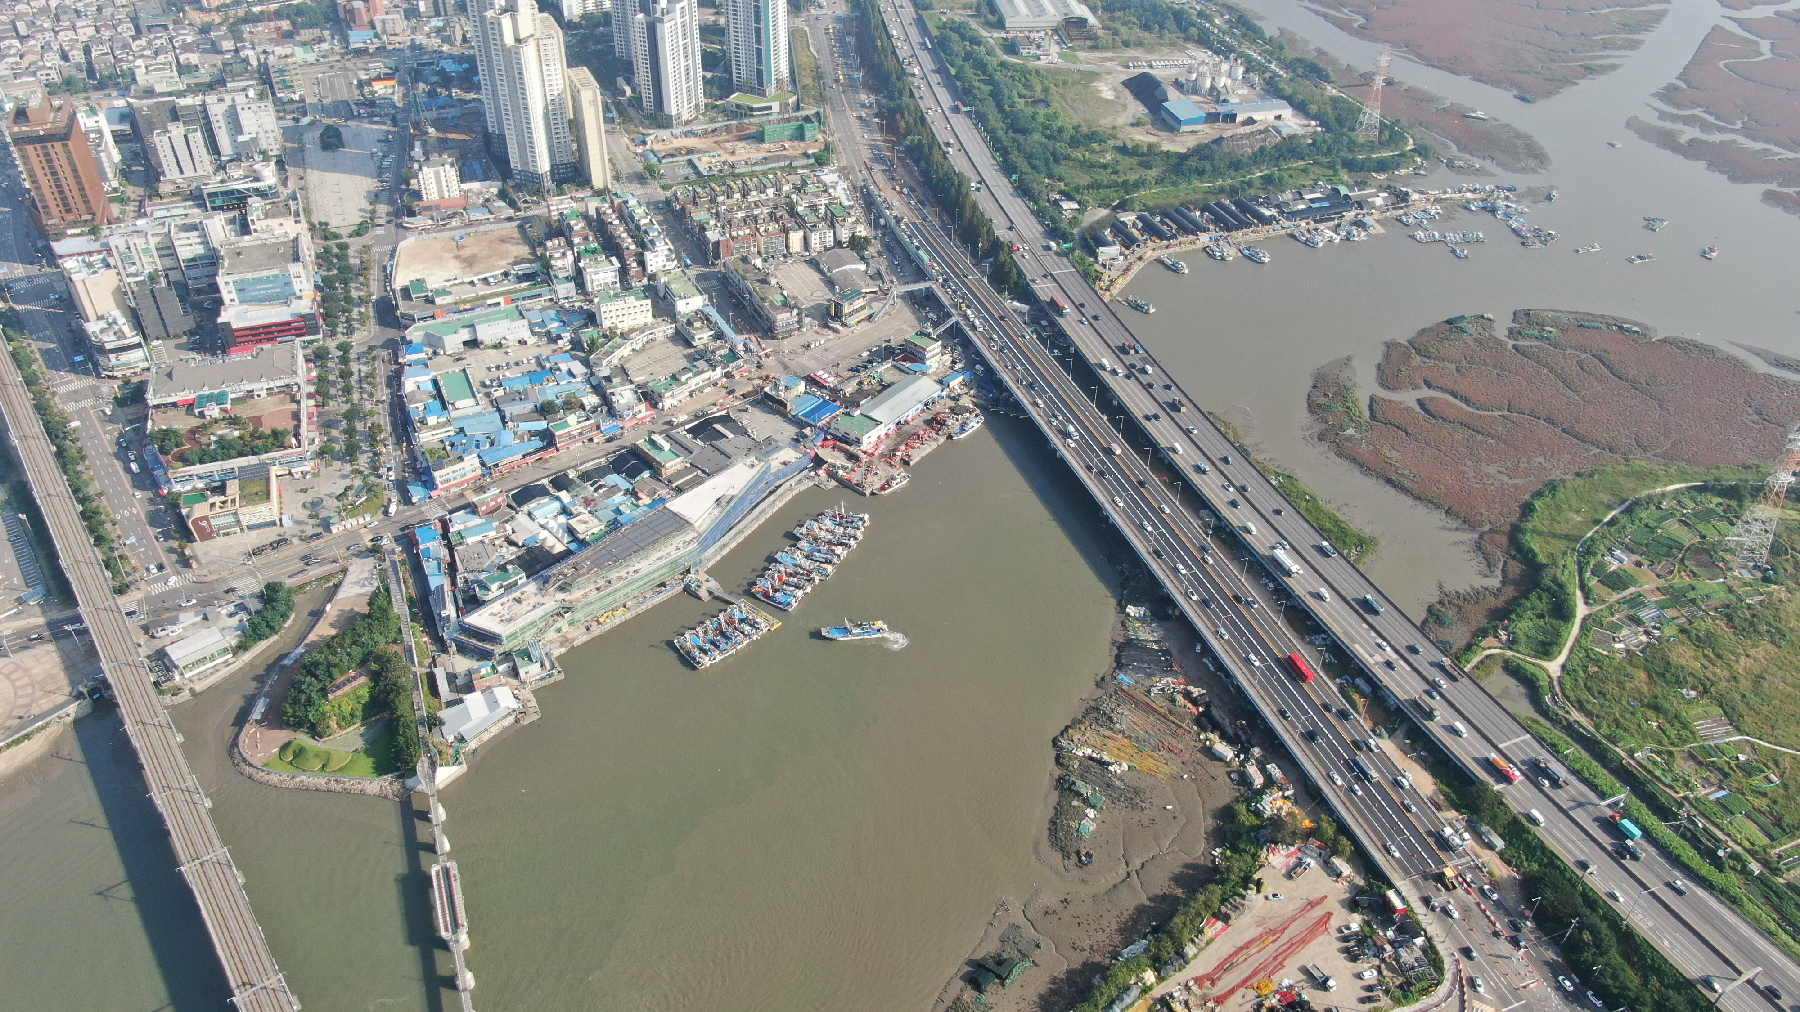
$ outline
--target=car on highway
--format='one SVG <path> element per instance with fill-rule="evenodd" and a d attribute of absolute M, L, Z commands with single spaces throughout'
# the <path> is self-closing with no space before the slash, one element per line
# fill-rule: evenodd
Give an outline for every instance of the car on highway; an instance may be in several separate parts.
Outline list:
<path fill-rule="evenodd" d="M 1440 677 L 1434 677 L 1433 682 L 1437 688 L 1441 689 L 1445 688 L 1447 684 L 1444 678 Z"/>
<path fill-rule="evenodd" d="M 1523 932 L 1525 928 L 1524 924 L 1516 918 L 1508 918 L 1506 921 L 1507 926 L 1511 932 L 1518 933 Z"/>
<path fill-rule="evenodd" d="M 1341 720 L 1347 722 L 1355 720 L 1355 716 L 1353 712 L 1345 707 L 1338 707 L 1335 711 L 1336 716 Z"/>
<path fill-rule="evenodd" d="M 1282 707 L 1278 709 L 1278 713 L 1281 718 L 1285 720 L 1292 720 L 1292 713 L 1286 707 Z"/>
<path fill-rule="evenodd" d="M 1769 985 L 1764 988 L 1765 992 L 1773 999 L 1777 1001 L 1784 1001 L 1784 996 L 1781 990 L 1777 986 Z"/>
<path fill-rule="evenodd" d="M 1344 781 L 1340 774 L 1335 771 L 1330 771 L 1329 776 L 1334 784 L 1340 787 L 1344 786 Z"/>
<path fill-rule="evenodd" d="M 1500 902 L 1500 895 L 1496 889 L 1490 884 L 1484 884 L 1479 888 L 1482 895 L 1491 902 Z"/>
<path fill-rule="evenodd" d="M 1556 979 L 1559 986 L 1567 992 L 1574 992 L 1576 985 L 1568 976 L 1558 976 Z"/>
<path fill-rule="evenodd" d="M 1470 978 L 1470 987 L 1478 994 L 1486 994 L 1485 983 L 1480 976 L 1474 976 Z"/>
<path fill-rule="evenodd" d="M 1308 728 L 1303 731 L 1303 735 L 1309 743 L 1318 743 L 1320 740 L 1320 734 L 1316 729 Z"/>
<path fill-rule="evenodd" d="M 1667 883 L 1670 889 L 1683 896 L 1687 895 L 1687 885 L 1683 879 L 1674 879 Z"/>
<path fill-rule="evenodd" d="M 1586 997 L 1589 1002 L 1597 1008 L 1605 1009 L 1605 1003 L 1594 991 L 1590 990 L 1586 992 Z"/>
<path fill-rule="evenodd" d="M 1624 898 L 1620 892 L 1616 890 L 1609 890 L 1607 894 L 1608 897 L 1615 902 L 1623 902 Z"/>
<path fill-rule="evenodd" d="M 1390 842 L 1386 844 L 1386 851 L 1393 857 L 1398 858 L 1402 855 L 1396 844 Z"/>
<path fill-rule="evenodd" d="M 1461 950 L 1462 957 L 1470 961 L 1474 961 L 1479 958 L 1472 946 L 1463 946 Z"/>

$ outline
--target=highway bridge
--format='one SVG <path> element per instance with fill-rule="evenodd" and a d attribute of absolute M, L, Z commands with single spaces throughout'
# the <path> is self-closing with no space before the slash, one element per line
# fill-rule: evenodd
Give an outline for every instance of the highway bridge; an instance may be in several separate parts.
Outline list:
<path fill-rule="evenodd" d="M 1193 399 L 1147 354 L 1119 352 L 1139 343 L 1099 294 L 1061 256 L 1041 254 L 1052 241 L 1014 190 L 969 116 L 950 111 L 955 89 L 933 51 L 918 44 L 926 32 L 918 13 L 901 10 L 886 17 L 901 33 L 901 55 L 918 58 L 923 74 L 915 86 L 938 140 L 951 143 L 956 167 L 984 185 L 977 194 L 1000 234 L 1023 247 L 1018 261 L 1042 299 L 1059 296 L 1077 314 L 1055 321 L 1084 364 L 1057 358 L 985 282 L 945 229 L 941 216 L 923 206 L 916 229 L 947 269 L 944 287 L 963 316 L 979 322 L 984 353 L 1140 554 L 1371 854 L 1416 896 L 1427 873 L 1457 856 L 1434 839 L 1439 817 L 1398 783 L 1381 747 L 1359 753 L 1380 770 L 1375 781 L 1358 783 L 1350 772 L 1367 728 L 1339 717 L 1336 687 L 1294 680 L 1282 661 L 1289 652 L 1317 658 L 1270 606 L 1303 606 L 1375 685 L 1402 709 L 1424 695 L 1443 715 L 1419 727 L 1473 776 L 1495 784 L 1515 811 L 1544 813 L 1543 837 L 1570 864 L 1591 869 L 1591 883 L 1630 922 L 1697 982 L 1712 975 L 1728 981 L 1761 968 L 1755 980 L 1720 997 L 1721 1006 L 1747 1010 L 1785 1007 L 1776 994 L 1800 995 L 1800 965 L 1709 890 L 1675 886 L 1686 872 L 1653 847 L 1635 862 L 1615 859 L 1603 801 L 1578 780 L 1556 789 L 1529 777 L 1510 784 L 1497 779 L 1490 755 L 1515 765 L 1550 751 L 1444 653 L 1351 562 L 1316 548 L 1326 540 L 1201 412 Z M 1147 463 L 1108 449 L 1128 432 L 1141 434 L 1220 523 L 1212 528 Z M 1272 547 L 1284 543 L 1296 568 L 1292 574 L 1269 563 Z M 1501 998 L 1540 1001 L 1546 990 Z M 1176 413 L 1167 404 L 1177 398 L 1195 409 Z M 1101 406 L 1122 405 L 1112 419 Z"/>
<path fill-rule="evenodd" d="M 235 1006 L 245 1012 L 279 1012 L 301 1008 L 271 954 L 243 887 L 242 878 L 209 815 L 210 805 L 179 746 L 182 739 L 167 716 L 118 599 L 113 594 L 110 578 L 89 536 L 12 356 L 0 353 L 0 412 L 34 497 L 45 517 L 62 569 L 68 579 L 118 705 L 125 730 L 138 755 L 151 796 L 168 829 L 181 872 L 189 884 L 223 966 Z"/>

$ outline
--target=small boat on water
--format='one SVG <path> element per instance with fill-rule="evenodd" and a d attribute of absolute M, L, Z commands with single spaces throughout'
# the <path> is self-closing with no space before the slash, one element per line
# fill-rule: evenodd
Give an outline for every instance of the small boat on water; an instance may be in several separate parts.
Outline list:
<path fill-rule="evenodd" d="M 960 439 L 972 434 L 983 426 L 985 422 L 985 416 L 979 412 L 972 412 L 951 435 L 951 439 Z"/>
<path fill-rule="evenodd" d="M 1636 264 L 1653 261 L 1655 258 L 1652 253 L 1643 253 L 1628 258 L 1627 262 L 1631 264 Z"/>
<path fill-rule="evenodd" d="M 1269 253 L 1259 247 L 1247 246 L 1240 249 L 1245 258 L 1255 263 L 1261 264 L 1265 264 L 1269 262 L 1271 258 Z"/>
<path fill-rule="evenodd" d="M 1707 246 L 1701 252 L 1701 256 L 1706 259 L 1710 260 L 1714 259 L 1718 256 L 1720 251 L 1718 247 L 1714 246 Z"/>
<path fill-rule="evenodd" d="M 1175 273 L 1180 274 L 1185 274 L 1189 272 L 1189 268 L 1187 264 L 1170 256 L 1164 256 L 1158 259 L 1166 268 Z"/>
<path fill-rule="evenodd" d="M 1603 245 L 1596 243 L 1576 248 L 1575 252 L 1578 254 L 1593 252 L 1603 250 Z"/>
<path fill-rule="evenodd" d="M 873 495 L 885 495 L 900 489 L 910 482 L 911 478 L 910 473 L 903 471 L 898 471 L 879 487 L 874 490 Z"/>
<path fill-rule="evenodd" d="M 1547 202 L 1553 202 L 1558 199 L 1559 193 L 1556 189 L 1551 189 L 1547 194 L 1545 198 Z"/>
<path fill-rule="evenodd" d="M 1463 113 L 1463 117 L 1473 120 L 1484 121 L 1490 119 L 1486 113 L 1479 110 Z"/>
<path fill-rule="evenodd" d="M 889 630 L 884 621 L 879 620 L 853 623 L 846 619 L 844 625 L 823 627 L 819 631 L 824 638 L 836 641 L 850 641 L 877 638 L 887 635 Z"/>
<path fill-rule="evenodd" d="M 1156 311 L 1154 305 L 1147 301 L 1131 298 L 1124 299 L 1126 305 L 1140 312 L 1147 314 L 1151 314 Z"/>
<path fill-rule="evenodd" d="M 1223 243 L 1208 243 L 1203 249 L 1207 256 L 1215 260 L 1225 262 L 1233 259 L 1234 255 L 1230 247 Z"/>
<path fill-rule="evenodd" d="M 1466 259 L 1469 255 L 1469 251 L 1465 248 L 1452 246 L 1450 248 L 1452 253 L 1459 259 Z"/>
<path fill-rule="evenodd" d="M 1644 219 L 1645 223 L 1644 227 L 1649 230 L 1654 231 L 1658 231 L 1668 224 L 1668 220 L 1655 217 L 1646 216 Z"/>
<path fill-rule="evenodd" d="M 1608 141 L 1607 143 L 1609 147 L 1615 148 L 1619 148 L 1622 146 L 1620 142 L 1614 141 Z"/>

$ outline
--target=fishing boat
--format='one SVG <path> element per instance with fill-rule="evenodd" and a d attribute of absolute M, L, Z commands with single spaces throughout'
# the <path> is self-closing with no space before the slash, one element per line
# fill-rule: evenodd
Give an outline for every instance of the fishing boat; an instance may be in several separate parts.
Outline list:
<path fill-rule="evenodd" d="M 1620 142 L 1614 141 L 1609 141 L 1605 143 L 1607 143 L 1609 147 L 1615 148 L 1619 148 L 1622 146 Z"/>
<path fill-rule="evenodd" d="M 1658 231 L 1668 224 L 1668 220 L 1659 218 L 1646 216 L 1644 219 L 1645 223 L 1644 227 L 1649 230 L 1654 231 Z"/>
<path fill-rule="evenodd" d="M 726 658 L 780 626 L 780 622 L 752 608 L 734 604 L 725 611 L 676 637 L 672 642 L 675 649 L 697 669 L 703 669 Z"/>
<path fill-rule="evenodd" d="M 1207 256 L 1215 260 L 1224 262 L 1232 260 L 1234 256 L 1230 247 L 1222 243 L 1210 243 L 1202 248 Z"/>
<path fill-rule="evenodd" d="M 1578 254 L 1593 252 L 1603 250 L 1603 245 L 1596 243 L 1576 248 L 1575 252 Z"/>
<path fill-rule="evenodd" d="M 1470 252 L 1465 248 L 1450 246 L 1451 251 L 1457 258 L 1462 259 L 1468 258 Z"/>
<path fill-rule="evenodd" d="M 910 482 L 911 478 L 910 473 L 903 471 L 898 471 L 880 486 L 874 490 L 873 495 L 885 495 L 900 489 Z"/>
<path fill-rule="evenodd" d="M 1701 252 L 1701 256 L 1706 259 L 1710 260 L 1714 259 L 1718 256 L 1720 251 L 1718 247 L 1714 246 L 1707 246 Z"/>
<path fill-rule="evenodd" d="M 1127 297 L 1124 301 L 1127 306 L 1145 314 L 1151 314 L 1156 311 L 1154 305 L 1146 301 Z"/>
<path fill-rule="evenodd" d="M 985 416 L 978 412 L 974 412 L 969 415 L 950 436 L 951 439 L 960 439 L 972 434 L 981 428 L 985 422 Z"/>
<path fill-rule="evenodd" d="M 1633 264 L 1653 261 L 1655 259 L 1653 253 L 1643 253 L 1628 258 L 1627 262 Z"/>
<path fill-rule="evenodd" d="M 889 631 L 885 622 L 880 620 L 852 623 L 847 618 L 844 625 L 823 627 L 819 631 L 824 638 L 836 641 L 851 641 L 884 637 Z"/>
<path fill-rule="evenodd" d="M 1185 274 L 1189 272 L 1189 268 L 1186 263 L 1169 256 L 1164 256 L 1158 259 L 1166 268 L 1175 273 L 1180 274 Z"/>
<path fill-rule="evenodd" d="M 1549 202 L 1553 202 L 1558 199 L 1559 193 L 1557 190 L 1553 189 L 1548 192 L 1545 199 Z"/>
<path fill-rule="evenodd" d="M 1464 117 L 1472 120 L 1485 121 L 1490 118 L 1486 113 L 1479 110 L 1463 113 Z"/>
<path fill-rule="evenodd" d="M 1245 258 L 1255 263 L 1261 264 L 1265 264 L 1269 262 L 1271 258 L 1269 253 L 1259 247 L 1247 246 L 1240 249 Z"/>

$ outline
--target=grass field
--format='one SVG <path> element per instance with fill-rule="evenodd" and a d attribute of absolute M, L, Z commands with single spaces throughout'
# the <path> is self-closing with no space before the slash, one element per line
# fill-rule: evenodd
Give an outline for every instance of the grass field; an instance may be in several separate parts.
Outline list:
<path fill-rule="evenodd" d="M 1378 539 L 1356 529 L 1313 493 L 1296 477 L 1263 465 L 1258 466 L 1307 519 L 1324 534 L 1327 540 L 1352 562 L 1362 564 L 1373 555 L 1379 544 Z"/>
<path fill-rule="evenodd" d="M 825 85 L 817 60 L 808 43 L 809 35 L 803 27 L 795 26 L 790 29 L 790 46 L 801 103 L 808 108 L 822 108 L 825 103 Z"/>
<path fill-rule="evenodd" d="M 389 725 L 362 749 L 352 752 L 326 748 L 297 740 L 288 743 L 265 764 L 266 768 L 281 772 L 304 773 L 321 773 L 342 776 L 370 778 L 384 776 L 400 770 L 392 761 L 393 729 Z"/>

